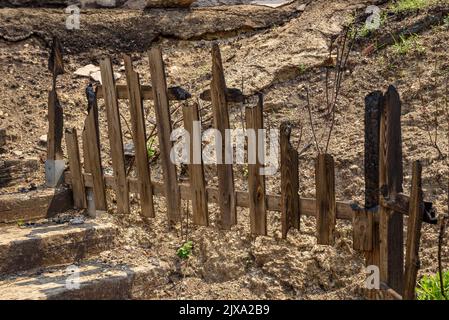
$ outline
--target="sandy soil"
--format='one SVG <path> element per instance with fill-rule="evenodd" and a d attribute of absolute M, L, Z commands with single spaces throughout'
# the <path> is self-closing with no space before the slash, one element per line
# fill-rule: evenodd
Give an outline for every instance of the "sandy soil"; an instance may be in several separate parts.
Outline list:
<path fill-rule="evenodd" d="M 64 108 L 65 126 L 82 129 L 86 106 L 84 89 L 90 80 L 73 75 L 75 69 L 90 63 L 98 64 L 99 58 L 106 53 L 112 55 L 115 70 L 122 73 L 121 83 L 125 81 L 121 66 L 121 52 L 131 53 L 143 83 L 150 83 L 148 60 L 145 52 L 151 44 L 158 43 L 163 47 L 169 85 L 179 85 L 189 90 L 195 99 L 210 84 L 210 50 L 213 40 L 220 43 L 228 87 L 242 88 L 245 94 L 250 95 L 260 91 L 265 95 L 265 127 L 278 127 L 283 120 L 290 120 L 297 125 L 293 133 L 293 143 L 298 144 L 300 125 L 304 127 L 300 149 L 312 140 L 305 106 L 304 85 L 310 85 L 314 116 L 319 136 L 323 130 L 322 115 L 324 69 L 319 67 L 325 59 L 330 37 L 340 33 L 344 22 L 355 9 L 362 10 L 373 1 L 314 1 L 309 3 L 304 12 L 298 10 L 296 5 L 274 10 L 261 7 L 239 6 L 189 10 L 153 10 L 149 12 L 103 11 L 87 11 L 82 29 L 78 33 L 65 31 L 63 24 L 65 17 L 60 11 L 41 9 L 0 9 L 0 34 L 18 36 L 37 30 L 40 34 L 18 42 L 0 41 L 0 87 L 3 93 L 0 97 L 0 124 L 13 138 L 0 156 L 4 159 L 18 157 L 13 153 L 20 150 L 24 157 L 45 157 L 45 152 L 37 149 L 39 137 L 46 133 L 46 101 L 51 78 L 47 69 L 48 50 L 42 38 L 49 40 L 52 33 L 60 36 L 66 49 L 65 56 L 66 73 L 58 79 L 59 96 Z M 262 298 L 285 299 L 359 299 L 364 277 L 364 261 L 362 255 L 352 249 L 351 224 L 338 222 L 335 247 L 316 245 L 314 218 L 301 218 L 301 232 L 292 231 L 286 240 L 280 239 L 280 218 L 278 213 L 269 213 L 269 236 L 254 238 L 249 235 L 249 219 L 247 210 L 239 210 L 239 224 L 228 232 L 217 230 L 214 223 L 216 208 L 211 206 L 212 226 L 208 228 L 189 226 L 187 236 L 185 225 L 169 231 L 163 199 L 156 199 L 157 218 L 146 226 L 138 216 L 138 201 L 133 199 L 135 209 L 131 216 L 125 217 L 112 214 L 121 231 L 116 250 L 104 253 L 101 258 L 111 263 L 138 263 L 149 259 L 167 267 L 167 283 L 154 289 L 154 298 Z M 423 161 L 425 200 L 432 201 L 440 213 L 447 212 L 447 179 L 449 172 L 447 163 L 429 142 L 425 116 L 442 106 L 444 95 L 444 75 L 449 55 L 445 46 L 449 39 L 449 25 L 443 24 L 427 29 L 418 36 L 416 44 L 404 54 L 398 54 L 393 45 L 367 56 L 361 54 L 362 45 L 356 47 L 345 75 L 330 150 L 336 161 L 337 199 L 363 203 L 364 97 L 373 90 L 385 90 L 390 83 L 398 87 L 403 103 L 402 129 L 405 179 L 404 190 L 409 193 L 411 165 L 417 158 Z M 421 245 L 421 274 L 437 272 L 437 226 L 424 225 Z M 300 191 L 302 197 L 314 197 L 314 164 L 315 150 L 312 145 L 300 158 Z M 412 23 L 429 12 L 424 11 L 389 16 L 379 33 L 392 31 Z M 188 238 L 194 241 L 193 255 L 186 263 L 176 257 L 176 250 Z M 101 104 L 100 111 L 104 164 L 110 172 L 104 108 Z M 443 112 L 438 112 L 441 125 L 438 145 L 445 154 L 449 147 L 444 134 L 448 131 Z M 246 190 L 245 167 L 235 166 L 236 188 Z M 278 194 L 280 173 L 267 180 L 267 192 Z M 232 105 L 230 111 L 233 126 L 241 126 L 240 105 Z M 162 174 L 159 161 L 152 162 L 152 179 L 161 180 Z M 446 243 L 443 249 L 444 265 L 449 264 L 449 247 Z M 213 168 L 208 168 L 207 175 L 210 184 L 216 184 Z M 203 120 L 210 116 L 210 106 L 204 102 Z M 42 172 L 26 181 L 42 183 Z M 125 143 L 132 139 L 124 123 Z M 14 185 L 1 191 L 12 192 L 22 185 Z M 147 104 L 148 118 L 154 118 L 151 106 Z M 123 115 L 127 118 L 126 104 L 121 104 Z M 361 42 L 374 42 L 375 34 Z M 421 101 L 420 94 L 424 97 L 425 107 Z M 148 122 L 148 132 L 153 128 Z"/>

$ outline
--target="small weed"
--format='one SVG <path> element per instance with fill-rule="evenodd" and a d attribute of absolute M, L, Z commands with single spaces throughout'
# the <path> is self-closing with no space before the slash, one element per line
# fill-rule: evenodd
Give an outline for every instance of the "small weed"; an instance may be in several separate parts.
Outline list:
<path fill-rule="evenodd" d="M 26 226 L 25 225 L 25 223 L 23 219 L 19 219 L 17 222 L 17 226 L 20 227 Z"/>
<path fill-rule="evenodd" d="M 155 139 L 153 138 L 152 138 L 148 141 L 147 146 L 147 151 L 149 159 L 150 159 L 155 155 L 156 151 L 156 149 L 154 147 L 154 143 Z"/>
<path fill-rule="evenodd" d="M 393 4 L 392 3 L 391 10 L 395 13 L 400 13 L 419 10 L 429 6 L 429 4 L 430 6 L 432 1 L 424 0 L 400 0 Z"/>
<path fill-rule="evenodd" d="M 449 14 L 444 18 L 443 22 L 446 27 L 449 27 Z"/>
<path fill-rule="evenodd" d="M 308 67 L 304 64 L 301 63 L 298 68 L 299 68 L 299 74 L 301 74 L 301 75 L 307 72 Z"/>
<path fill-rule="evenodd" d="M 418 300 L 446 300 L 442 294 L 440 287 L 440 280 L 438 272 L 436 275 L 425 276 L 419 280 L 416 290 Z M 444 292 L 446 293 L 446 297 L 449 293 L 449 270 L 443 273 L 443 280 Z"/>
<path fill-rule="evenodd" d="M 193 246 L 193 242 L 191 241 L 186 241 L 177 251 L 177 256 L 183 260 L 184 260 L 188 259 L 192 252 Z"/>
<path fill-rule="evenodd" d="M 246 166 L 242 168 L 242 172 L 244 177 L 247 178 L 249 174 L 248 167 Z"/>
<path fill-rule="evenodd" d="M 405 55 L 413 51 L 420 53 L 421 53 L 425 52 L 425 48 L 419 43 L 419 40 L 417 35 L 412 35 L 408 37 L 401 35 L 399 40 L 395 40 L 395 42 L 393 46 L 394 51 L 398 54 L 403 55 Z"/>

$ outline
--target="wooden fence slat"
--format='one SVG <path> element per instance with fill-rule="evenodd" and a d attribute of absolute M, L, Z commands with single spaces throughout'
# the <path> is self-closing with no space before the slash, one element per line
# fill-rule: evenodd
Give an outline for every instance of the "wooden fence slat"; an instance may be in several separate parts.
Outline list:
<path fill-rule="evenodd" d="M 380 128 L 380 150 L 379 181 L 381 197 L 395 198 L 397 193 L 402 192 L 402 181 L 403 177 L 402 162 L 401 121 L 401 104 L 398 92 L 393 86 L 390 86 L 385 94 L 381 117 Z M 404 243 L 403 236 L 403 216 L 400 214 L 381 205 L 379 226 L 380 234 L 380 269 L 381 281 L 397 292 L 403 292 L 403 276 L 404 258 L 403 247 Z"/>
<path fill-rule="evenodd" d="M 168 99 L 175 101 L 182 101 L 191 98 L 191 94 L 184 89 L 176 86 L 177 87 L 172 87 L 168 88 Z M 141 96 L 143 100 L 154 100 L 153 91 L 152 86 L 148 85 L 140 85 Z M 127 85 L 123 85 L 117 84 L 116 86 L 117 94 L 117 99 L 122 100 L 128 99 L 128 90 Z M 98 92 L 97 97 L 99 99 L 103 98 L 102 87 L 100 84 L 97 88 Z"/>
<path fill-rule="evenodd" d="M 188 169 L 193 215 L 193 223 L 199 225 L 207 226 L 209 224 L 208 211 L 208 207 L 204 169 L 202 161 L 201 126 L 199 115 L 198 105 L 195 103 L 192 105 L 183 105 L 183 113 L 184 127 L 190 135 L 190 141 L 189 164 Z M 194 122 L 199 126 L 195 127 Z M 197 151 L 197 155 L 193 153 Z"/>
<path fill-rule="evenodd" d="M 132 62 L 130 56 L 125 55 L 124 58 L 125 69 L 130 110 L 131 122 L 131 127 L 135 152 L 135 158 L 139 184 L 139 189 L 141 208 L 141 215 L 146 218 L 151 217 L 155 217 L 152 188 L 151 183 L 151 174 L 149 166 L 149 161 L 146 143 L 145 116 L 144 115 L 143 102 L 140 90 L 140 83 L 139 74 L 133 70 Z"/>
<path fill-rule="evenodd" d="M 109 136 L 112 162 L 114 175 L 117 185 L 116 192 L 118 213 L 130 214 L 128 187 L 126 176 L 124 155 L 122 135 L 119 106 L 118 103 L 112 64 L 109 57 L 105 57 L 100 62 L 101 75 L 103 86 L 103 93 L 105 102 L 108 126 L 108 132 Z"/>
<path fill-rule="evenodd" d="M 161 48 L 155 47 L 150 50 L 149 56 L 151 76 L 158 133 L 160 153 L 161 153 L 162 167 L 165 180 L 165 191 L 168 217 L 171 222 L 176 222 L 180 220 L 181 216 L 181 198 L 177 178 L 176 165 L 170 160 L 170 155 L 172 144 L 170 137 L 172 128 L 167 90 L 165 70 Z"/>
<path fill-rule="evenodd" d="M 227 90 L 222 63 L 220 50 L 217 44 L 214 44 L 212 48 L 212 74 L 211 89 L 212 105 L 215 129 L 219 130 L 221 137 L 221 149 L 217 150 L 217 168 L 219 192 L 220 222 L 222 228 L 228 229 L 237 223 L 236 200 L 234 187 L 233 170 L 232 164 L 226 164 L 225 160 L 227 157 L 226 152 L 231 152 L 230 139 L 226 139 L 226 129 L 230 128 L 229 122 L 228 107 L 226 96 Z M 216 145 L 220 144 L 217 140 Z"/>
<path fill-rule="evenodd" d="M 55 89 L 49 92 L 48 103 L 48 123 L 49 125 L 47 139 L 48 139 L 47 146 L 47 160 L 63 160 L 62 142 L 63 132 L 63 111 L 61 106 Z"/>
<path fill-rule="evenodd" d="M 285 239 L 290 228 L 295 228 L 300 229 L 300 216 L 302 213 L 302 209 L 300 208 L 299 189 L 298 157 L 298 153 L 292 146 L 290 142 L 291 129 L 292 125 L 288 122 L 283 122 L 280 127 L 280 139 L 281 161 L 281 213 L 282 237 Z"/>
<path fill-rule="evenodd" d="M 101 160 L 99 132 L 98 115 L 98 108 L 96 96 L 91 86 L 87 86 L 86 92 L 88 103 L 88 114 L 85 120 L 83 133 L 82 135 L 83 145 L 84 167 L 86 173 L 92 173 L 94 200 L 96 210 L 100 210 L 107 211 L 107 205 L 105 189 L 105 183 L 103 177 L 103 172 Z"/>
<path fill-rule="evenodd" d="M 374 213 L 366 209 L 362 209 L 354 212 L 353 227 L 353 246 L 354 250 L 363 251 L 368 252 L 373 250 L 373 233 Z"/>
<path fill-rule="evenodd" d="M 265 136 L 260 139 L 259 130 L 263 130 L 263 97 L 260 93 L 258 103 L 256 106 L 246 108 L 246 130 L 254 129 L 255 139 L 253 142 L 248 139 L 248 153 L 251 147 L 255 155 L 255 163 L 248 163 L 248 183 L 249 203 L 250 221 L 251 233 L 259 235 L 267 235 L 267 229 L 266 203 L 265 192 L 265 175 L 260 174 L 264 161 L 264 146 Z M 250 142 L 253 146 L 249 146 Z"/>
<path fill-rule="evenodd" d="M 379 214 L 377 208 L 379 204 L 379 161 L 380 117 L 383 100 L 383 93 L 380 91 L 375 91 L 365 96 L 365 143 L 364 141 L 365 151 L 364 167 L 365 175 L 365 210 L 372 218 L 372 222 L 368 221 L 371 225 L 371 230 L 367 232 L 371 233 L 371 250 L 365 251 L 365 265 L 368 266 L 374 265 L 380 267 L 380 257 L 379 220 L 378 222 Z M 367 298 L 375 299 L 375 290 L 369 290 Z M 354 238 L 354 243 L 357 241 Z"/>
<path fill-rule="evenodd" d="M 66 144 L 67 148 L 67 152 L 69 160 L 70 171 L 72 174 L 72 186 L 73 194 L 74 206 L 79 209 L 83 209 L 87 207 L 87 203 L 84 183 L 84 179 L 82 173 L 77 132 L 75 128 L 71 129 L 66 129 L 65 134 Z"/>
<path fill-rule="evenodd" d="M 421 174 L 422 174 L 422 167 L 420 161 L 416 161 L 413 163 L 412 184 L 410 198 L 410 208 L 407 231 L 406 261 L 405 265 L 404 288 L 403 298 L 409 300 L 415 300 L 415 292 L 417 275 L 419 268 L 419 247 L 421 235 L 421 229 L 423 213 L 424 209 Z"/>
<path fill-rule="evenodd" d="M 316 181 L 316 207 L 317 229 L 317 243 L 324 245 L 333 245 L 335 238 L 336 211 L 335 188 L 334 163 L 333 157 L 328 154 L 319 154 L 316 160 L 316 171 L 315 175 Z"/>

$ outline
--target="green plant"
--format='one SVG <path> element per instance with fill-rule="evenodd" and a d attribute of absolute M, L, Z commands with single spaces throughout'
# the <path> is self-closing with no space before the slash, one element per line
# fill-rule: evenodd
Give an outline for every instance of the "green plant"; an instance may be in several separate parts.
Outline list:
<path fill-rule="evenodd" d="M 419 280 L 416 290 L 418 300 L 447 300 L 442 294 L 440 286 L 440 279 L 438 273 L 434 275 L 424 276 Z M 446 294 L 446 298 L 449 293 L 449 269 L 443 273 L 443 281 L 444 291 Z"/>
<path fill-rule="evenodd" d="M 445 26 L 449 26 L 449 14 L 444 18 L 443 22 Z"/>
<path fill-rule="evenodd" d="M 398 0 L 396 3 L 392 4 L 391 9 L 394 13 L 400 13 L 409 11 L 413 11 L 422 9 L 430 5 L 432 1 L 426 0 Z"/>
<path fill-rule="evenodd" d="M 148 141 L 147 146 L 147 151 L 149 159 L 151 159 L 156 153 L 156 149 L 154 148 L 154 144 L 155 140 L 156 139 L 152 138 Z"/>
<path fill-rule="evenodd" d="M 308 68 L 305 64 L 301 63 L 298 68 L 299 68 L 299 74 L 303 74 L 306 73 L 306 72 Z"/>
<path fill-rule="evenodd" d="M 397 54 L 404 55 L 408 54 L 410 52 L 415 51 L 419 53 L 425 52 L 425 48 L 419 43 L 419 37 L 416 35 L 412 35 L 408 37 L 401 35 L 399 40 L 394 39 L 396 40 L 393 46 L 393 49 Z"/>
<path fill-rule="evenodd" d="M 24 220 L 23 219 L 19 219 L 17 222 L 17 226 L 19 227 L 23 227 L 25 224 Z"/>
<path fill-rule="evenodd" d="M 191 241 L 187 241 L 178 249 L 176 254 L 177 254 L 178 257 L 184 260 L 188 259 L 192 252 L 193 246 L 193 242 Z"/>

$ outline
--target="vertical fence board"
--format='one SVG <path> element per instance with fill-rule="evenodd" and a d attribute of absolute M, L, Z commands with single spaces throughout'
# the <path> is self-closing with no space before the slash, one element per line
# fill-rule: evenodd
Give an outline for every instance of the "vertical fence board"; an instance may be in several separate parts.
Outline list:
<path fill-rule="evenodd" d="M 170 160 L 170 155 L 172 144 L 170 138 L 172 127 L 171 121 L 164 63 L 162 56 L 162 52 L 159 47 L 155 47 L 150 50 L 149 56 L 151 76 L 158 133 L 160 152 L 161 153 L 162 167 L 165 179 L 164 183 L 168 217 L 171 222 L 176 222 L 180 220 L 181 216 L 181 197 L 177 178 L 176 165 Z"/>
<path fill-rule="evenodd" d="M 155 217 L 153 198 L 153 192 L 151 182 L 151 177 L 148 154 L 146 144 L 146 139 L 145 120 L 143 106 L 143 102 L 141 94 L 139 75 L 133 70 L 131 58 L 125 55 L 124 57 L 126 76 L 131 119 L 131 128 L 133 135 L 133 139 L 135 151 L 135 156 L 138 178 L 138 185 L 140 197 L 141 209 L 141 213 L 143 217 Z"/>
<path fill-rule="evenodd" d="M 403 177 L 402 160 L 401 123 L 400 119 L 401 113 L 401 105 L 399 95 L 394 87 L 390 86 L 385 95 L 381 116 L 380 137 L 380 152 L 379 183 L 381 192 L 381 196 L 386 197 L 390 200 L 394 200 L 397 193 L 402 192 L 402 181 Z M 381 281 L 397 292 L 403 292 L 403 276 L 404 258 L 403 247 L 404 243 L 403 236 L 403 216 L 381 205 L 380 208 L 380 220 L 379 224 L 380 236 L 380 265 Z"/>
<path fill-rule="evenodd" d="M 98 108 L 96 95 L 91 86 L 86 88 L 86 92 L 88 103 L 88 114 L 84 124 L 84 128 L 82 136 L 83 144 L 84 166 L 85 172 L 92 174 L 93 184 L 93 188 L 95 207 L 98 210 L 107 210 L 107 206 L 105 189 L 105 185 L 101 160 L 98 117 Z"/>
<path fill-rule="evenodd" d="M 248 153 L 251 147 L 255 152 L 255 163 L 248 163 L 248 181 L 249 203 L 251 233 L 259 235 L 267 235 L 267 226 L 266 222 L 267 218 L 266 214 L 265 181 L 265 176 L 260 174 L 260 170 L 264 161 L 264 145 L 265 137 L 259 136 L 259 129 L 263 129 L 263 97 L 260 93 L 258 103 L 256 106 L 246 108 L 246 129 L 249 130 L 253 129 L 255 133 L 255 141 L 250 141 L 248 138 Z M 250 143 L 255 144 L 255 146 L 249 146 Z"/>
<path fill-rule="evenodd" d="M 281 160 L 281 211 L 282 237 L 285 239 L 290 228 L 297 228 L 299 231 L 300 225 L 299 185 L 298 160 L 298 152 L 290 145 L 291 124 L 288 122 L 283 122 L 280 127 L 280 138 Z"/>
<path fill-rule="evenodd" d="M 201 124 L 199 118 L 198 106 L 196 103 L 190 106 L 188 104 L 183 106 L 184 127 L 190 135 L 190 141 L 189 164 L 188 168 L 191 197 L 192 201 L 193 221 L 194 224 L 206 226 L 209 224 L 208 217 L 208 208 L 206 188 L 204 173 L 204 169 L 202 161 L 201 134 Z M 195 128 L 194 122 L 196 122 L 196 126 Z"/>
<path fill-rule="evenodd" d="M 66 143 L 71 175 L 72 177 L 72 188 L 73 192 L 74 206 L 79 209 L 83 209 L 87 207 L 87 205 L 85 189 L 80 158 L 78 139 L 77 133 L 76 129 L 66 129 L 65 134 Z"/>
<path fill-rule="evenodd" d="M 103 86 L 103 94 L 105 102 L 108 126 L 108 131 L 110 143 L 111 155 L 113 167 L 114 177 L 116 181 L 116 185 L 117 209 L 119 213 L 129 213 L 129 197 L 127 179 L 126 175 L 123 145 L 121 125 L 120 118 L 120 114 L 114 77 L 111 61 L 109 57 L 105 57 L 100 62 L 101 75 Z"/>
<path fill-rule="evenodd" d="M 412 183 L 410 198 L 409 213 L 407 232 L 406 253 L 404 293 L 403 294 L 403 299 L 411 300 L 415 299 L 415 291 L 417 275 L 419 267 L 419 248 L 421 233 L 422 218 L 424 212 L 424 208 L 421 173 L 422 173 L 422 167 L 419 161 L 415 161 L 413 164 Z"/>
<path fill-rule="evenodd" d="M 366 266 L 380 266 L 380 253 L 379 224 L 378 219 L 374 219 L 374 215 L 379 215 L 378 209 L 379 203 L 379 161 L 380 117 L 383 100 L 383 93 L 380 91 L 374 91 L 365 97 L 365 157 L 364 161 L 365 181 L 365 210 L 371 216 L 367 218 L 372 219 L 371 229 L 372 249 L 365 252 Z M 374 299 L 375 295 L 375 290 L 368 291 L 368 298 Z"/>
<path fill-rule="evenodd" d="M 225 164 L 226 152 L 231 152 L 230 139 L 226 139 L 226 129 L 230 129 L 229 122 L 228 107 L 226 95 L 227 89 L 223 69 L 220 50 L 217 44 L 214 44 L 212 48 L 212 69 L 211 96 L 214 120 L 215 128 L 221 132 L 221 147 L 217 152 L 217 167 L 219 191 L 220 223 L 223 228 L 229 228 L 237 223 L 236 204 L 232 164 Z M 220 142 L 216 141 L 216 145 L 220 145 Z"/>
<path fill-rule="evenodd" d="M 335 182 L 334 171 L 334 161 L 331 155 L 327 154 L 319 154 L 316 160 L 316 207 L 317 229 L 317 238 L 318 244 L 326 245 L 330 245 L 334 244 L 336 217 Z"/>

